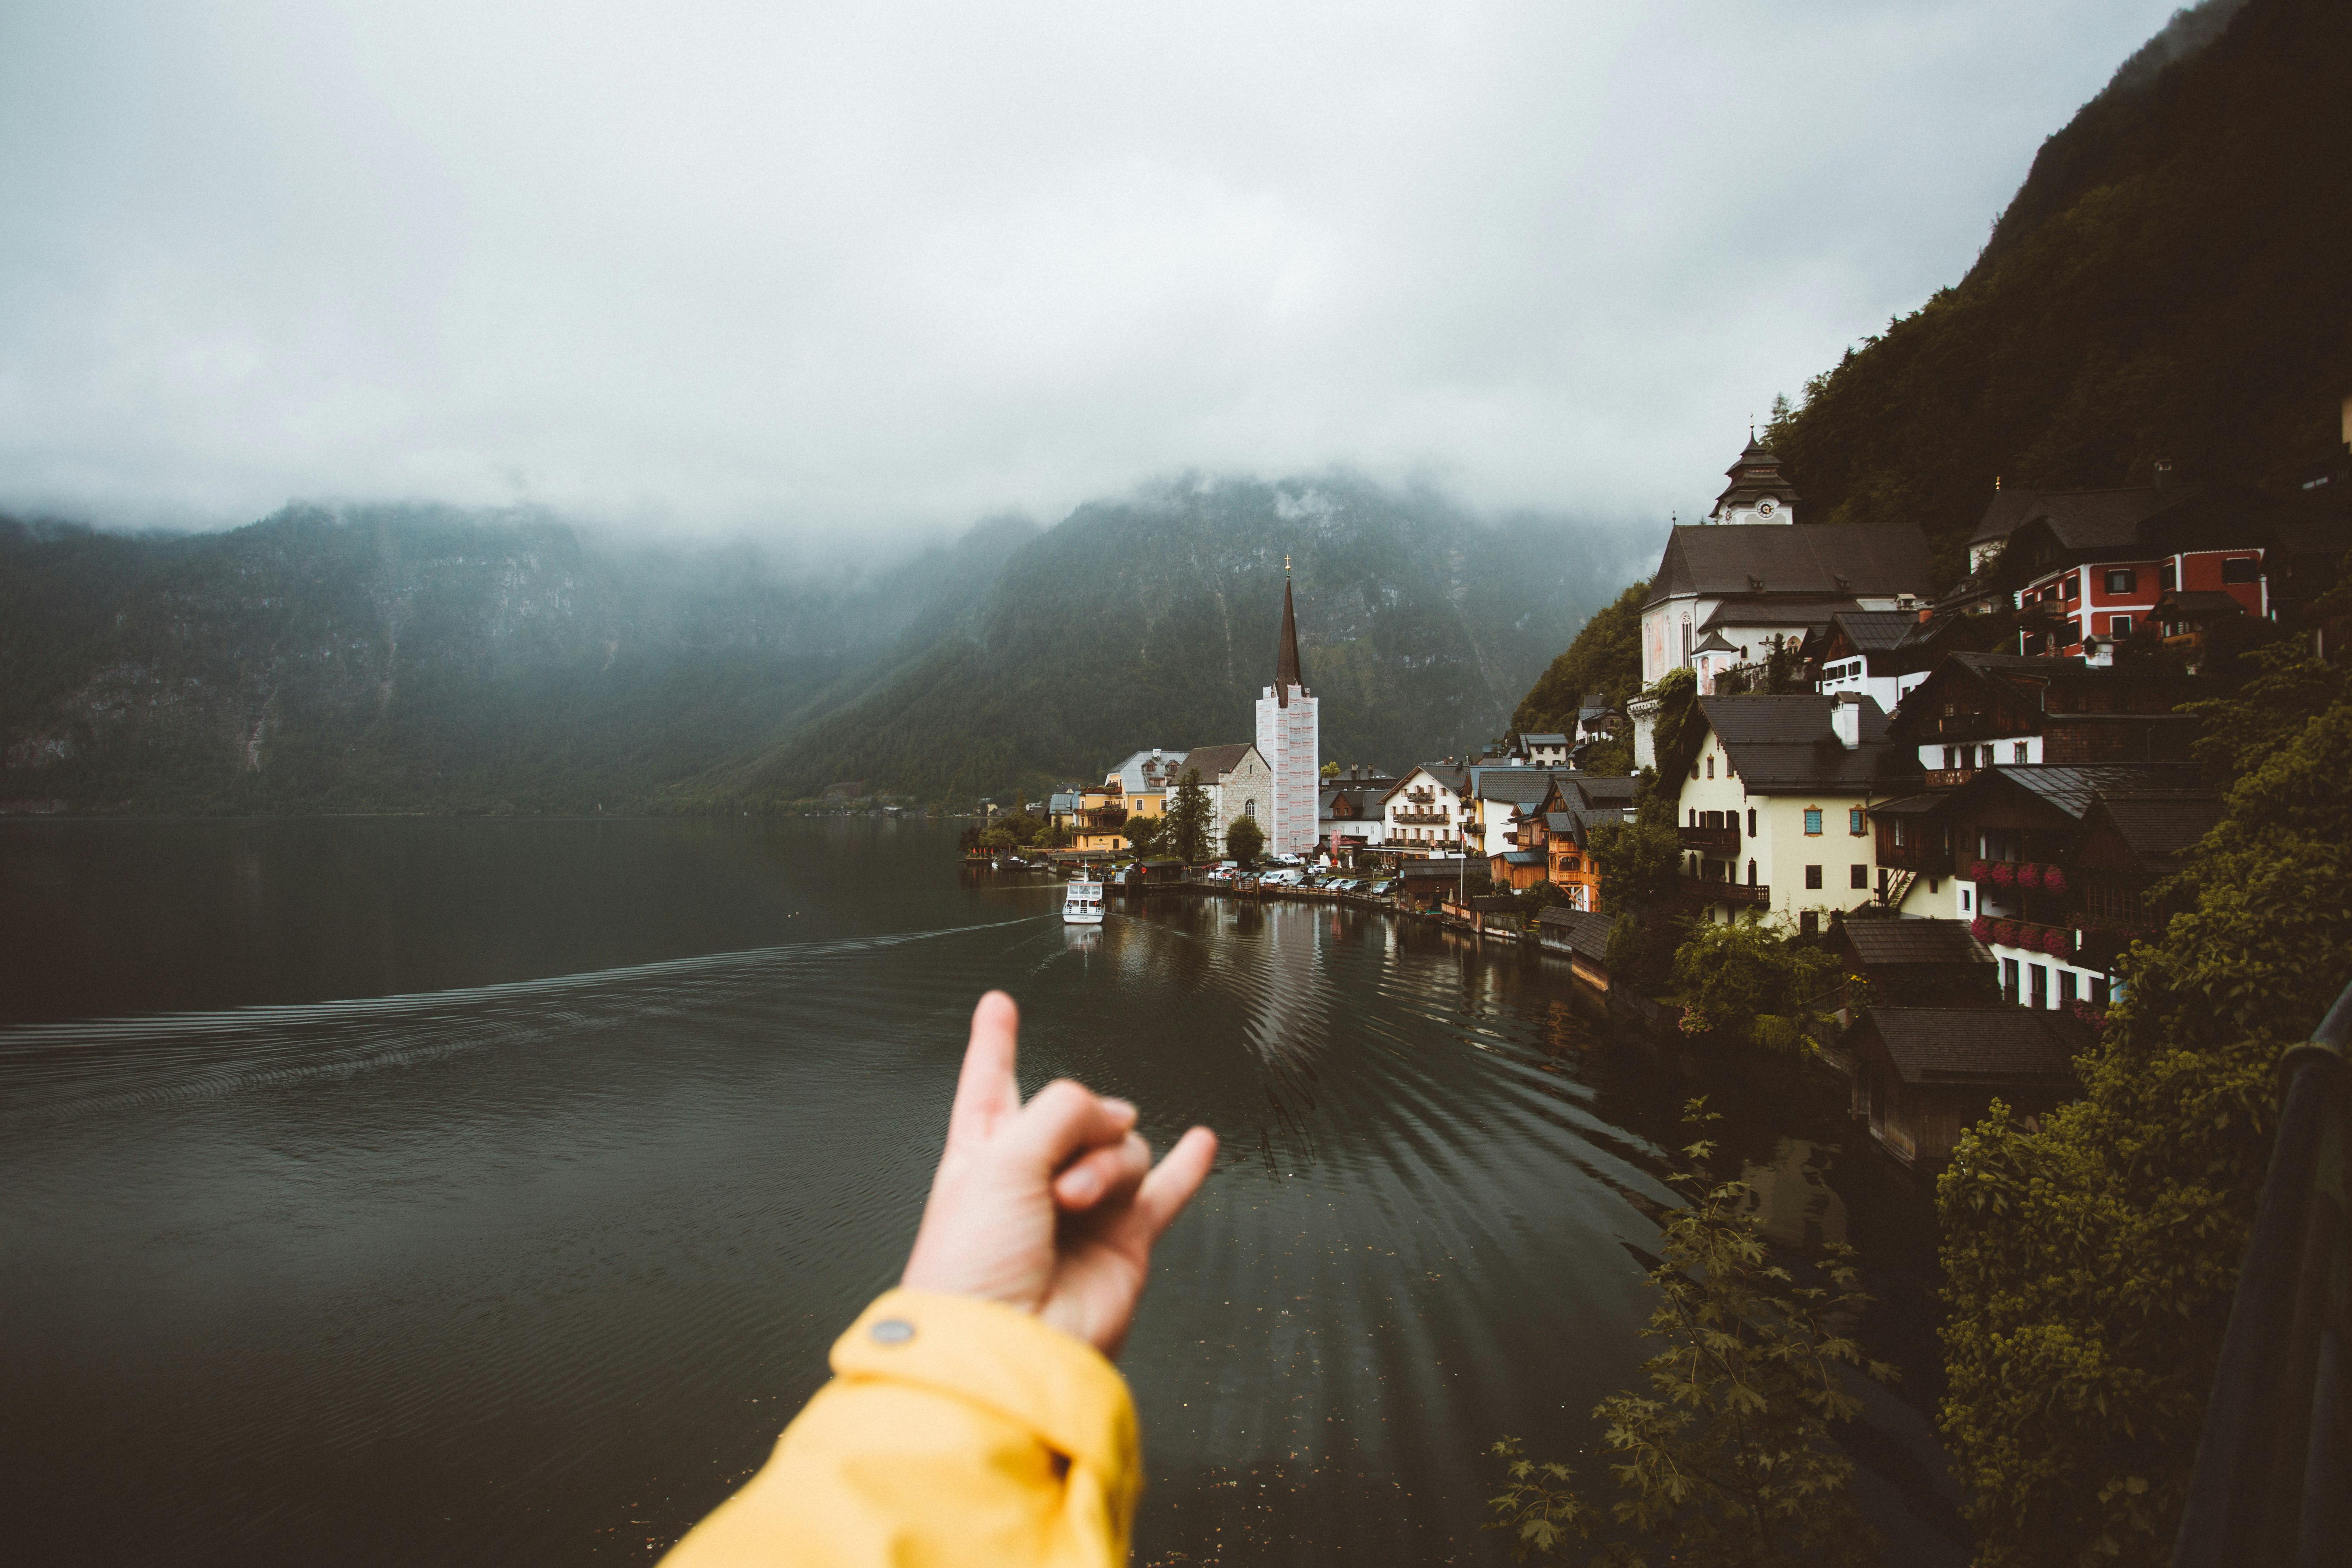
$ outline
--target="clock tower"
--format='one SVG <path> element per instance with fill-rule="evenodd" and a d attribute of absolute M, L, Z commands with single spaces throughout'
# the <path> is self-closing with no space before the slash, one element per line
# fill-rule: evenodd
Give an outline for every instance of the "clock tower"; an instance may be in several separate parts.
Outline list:
<path fill-rule="evenodd" d="M 1798 498 L 1780 471 L 1778 456 L 1755 438 L 1751 431 L 1751 441 L 1726 474 L 1730 481 L 1715 504 L 1707 521 L 1717 524 L 1784 524 L 1793 522 L 1793 506 Z"/>

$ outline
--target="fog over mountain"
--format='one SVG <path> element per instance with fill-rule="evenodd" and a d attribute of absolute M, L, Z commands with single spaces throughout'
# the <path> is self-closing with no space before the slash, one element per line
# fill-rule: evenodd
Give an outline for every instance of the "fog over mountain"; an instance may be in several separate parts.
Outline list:
<path fill-rule="evenodd" d="M 2039 143 L 2166 22 L 2168 0 L 1898 0 L 1779 5 L 1185 7 L 285 4 L 17 5 L 0 12 L 0 510 L 122 525 L 237 526 L 288 502 L 537 506 L 639 533 L 796 535 L 841 549 L 1013 510 L 1048 523 L 1159 474 L 1360 472 L 1386 483 L 1431 480 L 1471 507 L 1656 522 L 1704 502 L 1749 416 L 1965 268 Z"/>

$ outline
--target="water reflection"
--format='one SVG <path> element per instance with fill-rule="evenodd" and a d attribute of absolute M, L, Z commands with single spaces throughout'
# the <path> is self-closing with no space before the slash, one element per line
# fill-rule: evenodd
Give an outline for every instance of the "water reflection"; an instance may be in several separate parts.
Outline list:
<path fill-rule="evenodd" d="M 1138 1559 L 1431 1561 L 1483 1551 L 1484 1446 L 1507 1431 L 1559 1454 L 1590 1439 L 1591 1406 L 1634 1377 L 1653 1295 L 1643 1283 L 1688 1098 L 1717 1106 L 1725 1173 L 1746 1173 L 1774 1239 L 1798 1250 L 1851 1234 L 1893 1307 L 1861 1328 L 1875 1353 L 1933 1359 L 1919 1204 L 1844 1151 L 1836 1102 L 1775 1063 L 1684 1057 L 1619 1037 L 1549 960 L 1345 909 L 1152 895 L 1118 904 L 1103 928 L 1064 928 L 1050 881 L 956 874 L 952 829 L 913 824 L 48 824 L 0 836 L 11 1028 L 0 1028 L 0 1305 L 13 1360 L 0 1458 L 29 1500 L 11 1523 L 21 1553 L 133 1560 L 548 1562 L 627 1553 L 681 1531 L 751 1467 L 820 1377 L 830 1337 L 898 1268 L 927 1184 L 972 997 L 1003 983 L 1023 1002 L 1024 1082 L 1065 1072 L 1139 1102 L 1158 1144 L 1197 1120 L 1220 1129 L 1228 1154 L 1194 1210 L 1171 1233 L 1125 1363 L 1145 1419 L 1150 1472 Z M 1920 1379 L 1876 1404 L 1865 1503 L 1913 1562 L 1957 1558 L 1933 1528 Z"/>

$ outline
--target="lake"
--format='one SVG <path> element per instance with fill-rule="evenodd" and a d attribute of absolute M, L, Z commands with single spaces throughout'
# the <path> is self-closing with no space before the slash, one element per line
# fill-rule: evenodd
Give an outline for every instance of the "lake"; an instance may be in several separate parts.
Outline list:
<path fill-rule="evenodd" d="M 1900 1393 L 1874 1391 L 1853 1444 L 1864 1507 L 1904 1563 L 1963 1561 L 1925 1411 L 1935 1396 L 1927 1204 L 1844 1122 L 1836 1089 L 1784 1063 L 1693 1056 L 1613 1034 L 1558 961 L 1358 910 L 1154 894 L 1085 936 L 1059 924 L 1057 885 L 962 869 L 950 822 L 362 820 L 0 823 L 0 1313 L 11 1555 L 113 1563 L 565 1563 L 657 1553 L 751 1471 L 823 1376 L 828 1342 L 901 1268 L 936 1155 L 971 1004 L 992 984 L 1022 1002 L 1024 1084 L 1064 1073 L 1135 1101 L 1157 1146 L 1197 1120 L 1223 1138 L 1218 1171 L 1165 1241 L 1123 1365 L 1140 1405 L 1150 1479 L 1138 1526 L 1137 1562 L 1503 1561 L 1500 1538 L 1480 1531 L 1497 1436 L 1564 1458 L 1596 1438 L 1590 1408 L 1637 1377 L 1664 1183 L 1685 1100 L 1704 1093 L 1777 1241 L 1853 1241 L 1881 1299 L 1859 1331 L 1909 1374 Z"/>

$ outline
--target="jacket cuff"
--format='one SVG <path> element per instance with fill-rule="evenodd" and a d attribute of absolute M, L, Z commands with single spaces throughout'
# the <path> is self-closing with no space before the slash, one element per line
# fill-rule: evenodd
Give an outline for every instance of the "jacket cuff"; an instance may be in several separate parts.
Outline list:
<path fill-rule="evenodd" d="M 1138 1437 L 1135 1410 L 1125 1382 L 1114 1366 L 1091 1346 L 1014 1308 L 972 1298 L 898 1289 L 877 1299 L 831 1348 L 830 1365 L 844 1379 L 879 1379 L 919 1384 L 986 1406 L 1037 1433 L 1047 1447 L 1108 1477 L 1136 1474 Z"/>

